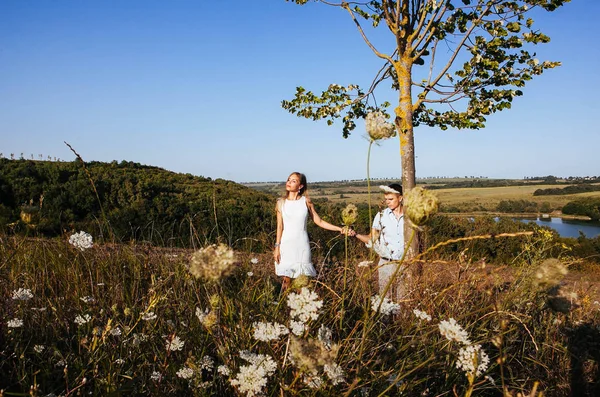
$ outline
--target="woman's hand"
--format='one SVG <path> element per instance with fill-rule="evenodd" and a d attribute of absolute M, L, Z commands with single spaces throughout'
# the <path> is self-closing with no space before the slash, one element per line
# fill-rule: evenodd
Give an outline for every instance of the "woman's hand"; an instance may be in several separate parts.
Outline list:
<path fill-rule="evenodd" d="M 352 228 L 348 226 L 343 226 L 345 227 L 341 228 L 340 233 L 346 236 L 353 237 L 357 234 L 356 233 Z"/>
<path fill-rule="evenodd" d="M 274 259 L 277 264 L 279 264 L 281 257 L 280 252 L 280 248 L 278 245 L 274 250 Z"/>

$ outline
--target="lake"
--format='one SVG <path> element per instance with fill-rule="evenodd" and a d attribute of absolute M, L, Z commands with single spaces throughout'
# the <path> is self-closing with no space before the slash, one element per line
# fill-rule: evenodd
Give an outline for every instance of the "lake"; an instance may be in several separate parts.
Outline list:
<path fill-rule="evenodd" d="M 579 231 L 583 232 L 587 238 L 592 238 L 600 236 L 600 222 L 596 222 L 570 219 L 556 218 L 551 218 L 523 219 L 518 219 L 524 222 L 534 222 L 538 225 L 543 226 L 547 226 L 557 231 L 561 237 L 570 237 L 575 238 L 579 237 Z"/>

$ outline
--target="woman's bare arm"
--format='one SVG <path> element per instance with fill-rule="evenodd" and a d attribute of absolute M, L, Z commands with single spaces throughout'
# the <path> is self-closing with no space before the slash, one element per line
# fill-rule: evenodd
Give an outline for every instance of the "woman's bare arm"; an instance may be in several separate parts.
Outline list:
<path fill-rule="evenodd" d="M 314 205 L 311 200 L 307 196 L 306 200 L 307 206 L 312 219 L 316 225 L 327 230 L 340 232 L 341 233 L 343 232 L 343 228 L 339 226 L 333 225 L 321 219 L 314 207 Z"/>

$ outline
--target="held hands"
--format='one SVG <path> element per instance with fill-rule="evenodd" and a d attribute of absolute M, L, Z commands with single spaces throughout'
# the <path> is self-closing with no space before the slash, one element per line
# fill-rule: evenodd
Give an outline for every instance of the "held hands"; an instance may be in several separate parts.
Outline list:
<path fill-rule="evenodd" d="M 341 228 L 340 234 L 342 234 L 346 236 L 353 237 L 356 235 L 356 231 L 354 231 L 351 227 L 347 226 L 345 226 Z"/>

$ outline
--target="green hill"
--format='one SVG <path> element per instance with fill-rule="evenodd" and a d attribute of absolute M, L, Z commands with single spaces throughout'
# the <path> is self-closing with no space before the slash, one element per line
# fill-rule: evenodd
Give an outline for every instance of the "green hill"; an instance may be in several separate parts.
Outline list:
<path fill-rule="evenodd" d="M 63 162 L 0 159 L 0 227 L 8 231 L 47 236 L 54 236 L 75 230 L 84 230 L 108 240 L 123 241 L 143 241 L 164 246 L 188 246 L 219 241 L 238 247 L 248 235 L 273 232 L 276 227 L 273 211 L 275 196 L 259 192 L 230 181 L 175 173 L 156 167 L 130 162 L 89 162 L 84 165 L 81 161 Z"/>

